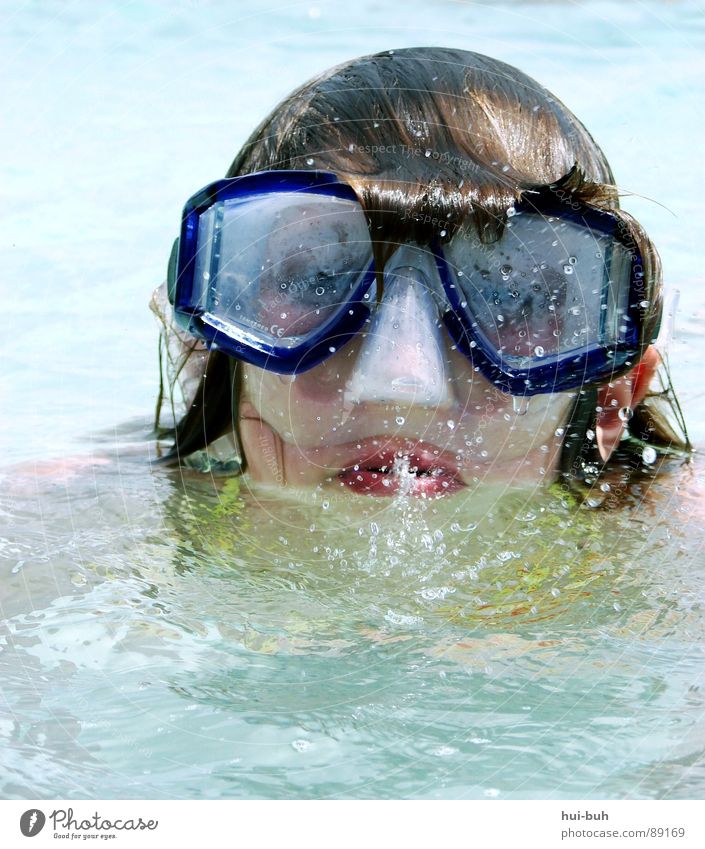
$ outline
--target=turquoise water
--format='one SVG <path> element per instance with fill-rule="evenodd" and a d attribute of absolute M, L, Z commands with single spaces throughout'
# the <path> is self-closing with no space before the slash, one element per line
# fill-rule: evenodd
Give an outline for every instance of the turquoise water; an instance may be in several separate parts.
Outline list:
<path fill-rule="evenodd" d="M 412 2 L 401 4 L 290 4 L 267 16 L 242 4 L 193 3 L 13 4 L 0 48 L 3 77 L 12 81 L 0 169 L 6 200 L 0 247 L 2 288 L 19 332 L 4 337 L 0 593 L 0 797 L 160 798 L 327 797 L 552 798 L 699 798 L 705 788 L 703 464 L 674 469 L 620 513 L 577 510 L 560 494 L 487 489 L 436 502 L 327 498 L 316 492 L 287 497 L 205 477 L 151 469 L 149 423 L 156 387 L 156 331 L 145 305 L 151 288 L 160 282 L 183 200 L 198 186 L 223 173 L 239 144 L 268 109 L 297 83 L 337 61 L 374 50 L 428 43 L 462 46 L 512 62 L 536 77 L 575 110 L 607 152 L 622 187 L 641 193 L 624 203 L 645 225 L 662 253 L 667 281 L 683 290 L 672 364 L 694 441 L 703 445 L 702 339 L 700 158 L 704 20 L 698 3 L 570 4 Z M 91 454 L 103 459 L 93 468 L 75 460 Z M 71 458 L 63 467 L 40 465 L 59 456 Z"/>

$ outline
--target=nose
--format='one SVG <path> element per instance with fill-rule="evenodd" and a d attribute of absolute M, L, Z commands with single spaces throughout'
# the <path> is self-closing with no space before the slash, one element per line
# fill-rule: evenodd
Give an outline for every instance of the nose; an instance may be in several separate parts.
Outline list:
<path fill-rule="evenodd" d="M 438 407 L 451 403 L 446 372 L 445 349 L 438 306 L 433 293 L 440 287 L 433 256 L 416 246 L 406 245 L 398 249 L 385 266 L 383 295 L 364 333 L 365 338 L 346 388 L 346 399 L 356 403 L 364 402 Z"/>

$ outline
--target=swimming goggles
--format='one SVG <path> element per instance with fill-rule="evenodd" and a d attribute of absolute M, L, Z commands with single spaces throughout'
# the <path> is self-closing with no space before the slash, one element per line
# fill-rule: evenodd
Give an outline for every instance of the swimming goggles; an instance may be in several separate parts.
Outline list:
<path fill-rule="evenodd" d="M 331 356 L 361 330 L 385 298 L 387 266 L 379 293 L 368 220 L 352 188 L 334 174 L 305 171 L 268 171 L 214 182 L 193 195 L 184 207 L 181 231 L 170 260 L 168 290 L 180 327 L 235 358 L 278 373 L 301 373 Z M 412 258 L 407 261 L 407 279 L 428 288 L 427 302 L 433 305 L 457 347 L 487 379 L 511 395 L 531 395 L 565 390 L 609 379 L 638 356 L 642 326 L 647 308 L 641 255 L 627 228 L 613 213 L 575 204 L 568 208 L 557 201 L 552 207 L 521 204 L 510 210 L 500 238 L 484 244 L 471 223 L 446 232 L 428 246 L 402 246 Z"/>

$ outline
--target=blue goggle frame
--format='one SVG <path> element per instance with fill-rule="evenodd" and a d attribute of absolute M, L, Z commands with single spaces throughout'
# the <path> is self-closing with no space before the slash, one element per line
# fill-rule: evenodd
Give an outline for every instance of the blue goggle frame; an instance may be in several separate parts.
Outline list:
<path fill-rule="evenodd" d="M 308 335 L 304 343 L 295 347 L 271 344 L 244 330 L 234 335 L 216 321 L 203 321 L 204 310 L 194 295 L 194 285 L 200 216 L 214 204 L 232 199 L 278 192 L 302 192 L 359 202 L 353 188 L 328 172 L 283 170 L 262 172 L 215 181 L 194 194 L 184 206 L 180 237 L 174 245 L 169 265 L 168 294 L 180 327 L 230 356 L 277 373 L 292 374 L 306 371 L 329 357 L 356 335 L 370 315 L 370 302 L 363 300 L 375 282 L 375 268 L 372 264 L 349 297 L 347 307 Z M 512 395 L 524 396 L 568 390 L 587 384 L 604 382 L 631 364 L 638 356 L 645 310 L 642 259 L 624 224 L 612 213 L 586 206 L 566 212 L 560 203 L 538 207 L 521 203 L 516 209 L 572 222 L 628 245 L 631 258 L 629 291 L 623 318 L 625 329 L 620 340 L 609 346 L 596 343 L 552 357 L 550 362 L 536 362 L 528 368 L 513 368 L 482 333 L 474 331 L 472 318 L 463 307 L 463 296 L 456 284 L 440 243 L 436 240 L 430 246 L 450 308 L 442 317 L 456 346 L 480 371 L 485 378 Z"/>

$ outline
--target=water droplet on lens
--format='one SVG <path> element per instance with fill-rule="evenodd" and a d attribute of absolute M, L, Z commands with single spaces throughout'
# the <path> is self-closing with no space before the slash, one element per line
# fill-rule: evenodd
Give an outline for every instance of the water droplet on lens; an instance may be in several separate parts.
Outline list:
<path fill-rule="evenodd" d="M 650 446 L 646 446 L 642 452 L 642 459 L 645 464 L 649 465 L 653 465 L 656 461 L 657 457 L 657 453 L 655 449 Z"/>

